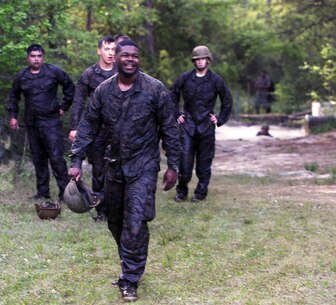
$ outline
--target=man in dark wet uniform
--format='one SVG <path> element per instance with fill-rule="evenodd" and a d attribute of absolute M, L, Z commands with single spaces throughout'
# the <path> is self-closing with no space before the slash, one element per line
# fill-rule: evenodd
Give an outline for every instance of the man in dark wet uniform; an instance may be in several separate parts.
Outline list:
<path fill-rule="evenodd" d="M 68 174 L 76 179 L 81 179 L 81 164 L 87 148 L 97 135 L 100 127 L 104 124 L 105 136 L 108 146 L 106 157 L 108 161 L 105 177 L 105 200 L 108 211 L 108 226 L 118 246 L 122 272 L 116 284 L 119 288 L 125 301 L 137 301 L 137 289 L 138 283 L 144 272 L 148 254 L 149 234 L 148 224 L 155 216 L 155 195 L 157 186 L 158 172 L 160 168 L 160 138 L 167 158 L 168 167 L 164 175 L 163 184 L 163 190 L 169 190 L 176 184 L 180 149 L 179 135 L 175 118 L 175 110 L 169 92 L 161 82 L 144 73 L 139 70 L 139 47 L 131 40 L 124 40 L 116 46 L 116 61 L 118 73 L 101 84 L 94 93 L 84 116 L 80 123 L 76 137 L 72 147 L 72 164 Z"/>
<path fill-rule="evenodd" d="M 76 135 L 79 122 L 84 111 L 86 102 L 100 83 L 107 79 L 116 73 L 117 69 L 114 63 L 115 55 L 115 42 L 113 37 L 106 36 L 99 39 L 97 53 L 99 56 L 99 62 L 91 66 L 83 72 L 76 86 L 74 101 L 71 114 L 71 130 L 69 134 L 69 138 L 72 142 Z M 104 128 L 101 128 L 100 132 L 93 143 L 91 143 L 87 152 L 88 160 L 92 167 L 92 190 L 103 195 L 104 181 L 104 164 L 105 166 L 104 156 L 107 145 L 104 136 Z M 107 216 L 106 207 L 103 200 L 97 208 L 96 206 L 97 216 L 94 218 L 98 221 L 105 221 Z"/>
<path fill-rule="evenodd" d="M 203 200 L 206 198 L 211 175 L 211 166 L 215 151 L 215 126 L 219 127 L 226 123 L 229 118 L 232 107 L 232 98 L 230 92 L 222 78 L 210 70 L 208 66 L 212 58 L 210 51 L 207 46 L 196 46 L 192 52 L 192 60 L 195 66 L 194 70 L 183 73 L 173 84 L 171 90 L 174 101 L 176 105 L 177 120 L 181 129 L 182 152 L 182 156 L 179 169 L 179 179 L 176 191 L 175 201 L 180 202 L 186 200 L 188 195 L 188 184 L 191 180 L 195 159 L 196 163 L 195 169 L 198 179 L 198 183 L 191 200 L 195 202 Z M 217 96 L 219 96 L 221 103 L 219 114 L 217 116 L 214 112 Z M 182 111 L 178 108 L 181 94 L 183 98 L 184 103 Z"/>
<path fill-rule="evenodd" d="M 18 117 L 21 94 L 25 96 L 25 109 L 24 122 L 27 128 L 27 132 L 33 163 L 35 168 L 36 176 L 37 194 L 31 198 L 38 200 L 50 198 L 50 179 L 48 161 L 49 161 L 59 189 L 59 199 L 62 200 L 64 191 L 68 183 L 67 168 L 66 162 L 63 156 L 63 146 L 62 123 L 60 117 L 68 110 L 72 103 L 74 95 L 74 84 L 68 75 L 62 70 L 56 66 L 44 63 L 44 50 L 40 44 L 32 44 L 27 49 L 27 58 L 29 66 L 23 69 L 16 75 L 9 95 L 9 99 L 7 108 L 10 119 L 9 125 L 12 130 L 16 130 L 19 128 Z M 63 89 L 63 103 L 59 103 L 57 97 L 57 90 L 60 85 Z"/>
<path fill-rule="evenodd" d="M 267 113 L 271 113 L 271 105 L 273 101 L 274 103 L 274 97 L 271 91 L 274 91 L 274 85 L 270 76 L 267 71 L 263 70 L 260 74 L 254 84 L 256 91 L 255 110 L 258 115 L 260 113 L 260 109 L 262 109 Z"/>

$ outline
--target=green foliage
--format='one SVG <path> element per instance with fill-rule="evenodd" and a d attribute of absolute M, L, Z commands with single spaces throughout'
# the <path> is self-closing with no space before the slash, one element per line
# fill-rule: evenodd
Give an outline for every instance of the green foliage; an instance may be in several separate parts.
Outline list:
<path fill-rule="evenodd" d="M 48 62 L 60 65 L 76 80 L 85 68 L 97 60 L 96 49 L 97 40 L 104 35 L 113 35 L 120 32 L 127 34 L 138 42 L 142 50 L 142 69 L 170 85 L 180 73 L 193 68 L 190 58 L 191 51 L 196 45 L 205 44 L 209 46 L 214 58 L 211 68 L 224 77 L 230 88 L 240 92 L 239 96 L 247 96 L 246 100 L 253 100 L 255 92 L 253 84 L 256 77 L 262 69 L 268 70 L 276 84 L 277 103 L 273 108 L 280 112 L 289 113 L 293 111 L 305 110 L 313 96 L 322 100 L 335 99 L 335 53 L 334 24 L 335 18 L 332 12 L 336 11 L 336 0 L 322 1 L 275 1 L 253 0 L 248 1 L 228 0 L 154 0 L 150 1 L 138 0 L 83 0 L 52 0 L 2 0 L 0 10 L 0 94 L 6 96 L 15 73 L 25 65 L 25 49 L 31 42 L 39 42 L 45 47 Z M 244 102 L 239 112 L 249 112 L 252 108 L 247 106 L 250 102 Z M 0 114 L 5 109 L 0 103 Z"/>
<path fill-rule="evenodd" d="M 308 163 L 304 163 L 304 168 L 308 171 L 310 171 L 316 173 L 318 171 L 319 167 L 317 162 L 315 160 L 314 162 Z"/>
<path fill-rule="evenodd" d="M 160 79 L 165 80 L 167 86 L 171 86 L 174 80 L 171 76 L 170 73 L 170 68 L 172 64 L 172 61 L 167 51 L 165 50 L 161 50 L 159 56 L 159 61 L 157 69 L 157 77 Z"/>
<path fill-rule="evenodd" d="M 323 85 L 318 87 L 315 92 L 313 89 L 310 93 L 312 100 L 323 101 L 327 100 L 331 100 L 335 101 L 336 97 L 336 52 L 334 47 L 329 43 L 327 43 L 321 47 L 320 54 L 317 58 L 315 63 L 311 63 L 305 62 L 303 69 L 308 72 L 310 76 Z"/>

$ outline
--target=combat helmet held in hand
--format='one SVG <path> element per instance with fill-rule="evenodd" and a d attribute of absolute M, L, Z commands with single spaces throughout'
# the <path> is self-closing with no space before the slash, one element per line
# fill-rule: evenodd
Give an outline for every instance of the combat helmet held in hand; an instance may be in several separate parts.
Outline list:
<path fill-rule="evenodd" d="M 77 213 L 84 213 L 99 205 L 103 199 L 101 194 L 93 191 L 90 188 L 83 180 L 76 181 L 72 179 L 68 184 L 64 192 L 64 201 L 70 210 Z"/>

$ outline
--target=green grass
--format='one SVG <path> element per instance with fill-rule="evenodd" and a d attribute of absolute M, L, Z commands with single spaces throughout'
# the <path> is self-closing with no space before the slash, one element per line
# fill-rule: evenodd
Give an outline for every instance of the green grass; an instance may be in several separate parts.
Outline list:
<path fill-rule="evenodd" d="M 319 167 L 318 163 L 316 161 L 309 163 L 305 162 L 304 164 L 304 168 L 308 171 L 310 171 L 316 173 L 318 171 Z"/>
<path fill-rule="evenodd" d="M 197 204 L 189 202 L 176 203 L 172 200 L 174 192 L 165 193 L 157 191 L 157 217 L 150 225 L 151 237 L 146 275 L 138 290 L 140 299 L 137 304 L 276 304 L 335 304 L 336 294 L 336 248 L 335 244 L 336 228 L 335 205 L 328 200 L 315 202 L 304 196 L 299 202 L 296 197 L 271 194 L 271 190 L 280 186 L 291 192 L 292 186 L 288 183 L 264 178 L 260 179 L 241 176 L 217 176 L 212 179 L 208 200 Z M 122 304 L 118 289 L 112 287 L 110 282 L 117 278 L 120 271 L 116 247 L 106 225 L 94 223 L 88 214 L 76 214 L 63 207 L 60 217 L 53 221 L 41 221 L 36 215 L 33 204 L 25 199 L 34 191 L 32 182 L 11 186 L 6 174 L 0 174 L 0 185 L 8 184 L 8 189 L 1 191 L 0 220 L 0 304 Z"/>

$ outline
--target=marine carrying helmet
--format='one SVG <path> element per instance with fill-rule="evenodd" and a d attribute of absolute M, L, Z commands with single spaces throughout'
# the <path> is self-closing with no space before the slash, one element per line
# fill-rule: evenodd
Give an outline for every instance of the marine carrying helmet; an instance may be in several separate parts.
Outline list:
<path fill-rule="evenodd" d="M 192 61 L 199 58 L 207 58 L 212 61 L 213 59 L 212 55 L 208 47 L 206 46 L 200 45 L 195 47 L 192 52 Z"/>
<path fill-rule="evenodd" d="M 64 201 L 67 205 L 70 210 L 77 213 L 84 213 L 90 211 L 94 207 L 98 206 L 103 199 L 101 194 L 98 193 L 91 190 L 87 184 L 82 180 L 77 181 L 71 180 L 68 184 L 64 192 Z"/>

